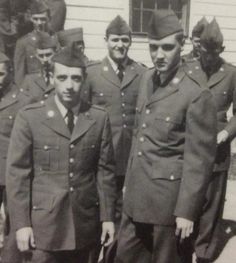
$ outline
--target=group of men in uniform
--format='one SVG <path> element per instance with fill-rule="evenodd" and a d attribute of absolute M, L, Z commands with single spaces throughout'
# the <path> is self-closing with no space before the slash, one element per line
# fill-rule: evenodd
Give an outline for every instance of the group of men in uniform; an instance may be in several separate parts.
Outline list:
<path fill-rule="evenodd" d="M 56 33 L 49 28 L 48 5 L 43 1 L 32 0 L 30 8 L 34 30 L 17 41 L 14 62 L 15 85 L 13 79 L 10 61 L 4 53 L 0 53 L 0 141 L 2 149 L 1 197 L 4 201 L 9 221 L 2 257 L 4 263 L 30 262 L 37 263 L 75 263 L 97 262 L 100 248 L 105 246 L 104 263 L 192 263 L 192 252 L 196 253 L 198 263 L 213 263 L 220 218 L 223 210 L 229 159 L 230 142 L 236 135 L 235 116 L 227 123 L 226 113 L 236 98 L 235 90 L 236 76 L 235 68 L 224 61 L 220 56 L 224 49 L 222 33 L 216 20 L 209 22 L 204 18 L 194 28 L 192 38 L 195 49 L 189 54 L 181 58 L 185 37 L 176 15 L 171 10 L 157 10 L 153 12 L 148 27 L 148 40 L 150 54 L 154 67 L 149 69 L 129 58 L 128 52 L 132 42 L 132 31 L 120 15 L 111 21 L 105 32 L 107 55 L 102 61 L 90 61 L 84 54 L 83 30 L 79 28 L 66 30 Z"/>

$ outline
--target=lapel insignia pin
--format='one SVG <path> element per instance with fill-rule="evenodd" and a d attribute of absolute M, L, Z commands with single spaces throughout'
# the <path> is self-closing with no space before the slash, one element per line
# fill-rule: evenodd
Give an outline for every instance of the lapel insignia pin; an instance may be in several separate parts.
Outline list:
<path fill-rule="evenodd" d="M 53 118 L 55 116 L 55 112 L 51 110 L 47 112 L 48 117 Z"/>
<path fill-rule="evenodd" d="M 104 71 L 108 71 L 109 70 L 107 66 L 104 66 L 103 69 Z"/>
<path fill-rule="evenodd" d="M 221 67 L 220 70 L 222 72 L 224 72 L 224 68 Z"/>
<path fill-rule="evenodd" d="M 12 98 L 16 98 L 16 94 L 14 94 L 13 93 Z"/>

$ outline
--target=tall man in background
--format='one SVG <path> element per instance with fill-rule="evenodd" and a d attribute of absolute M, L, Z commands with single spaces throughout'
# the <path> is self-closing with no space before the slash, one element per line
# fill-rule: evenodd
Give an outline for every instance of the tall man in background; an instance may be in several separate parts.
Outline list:
<path fill-rule="evenodd" d="M 131 152 L 128 165 L 125 184 L 124 207 L 120 232 L 118 238 L 117 263 L 181 263 L 184 244 L 188 241 L 188 237 L 192 234 L 195 222 L 199 219 L 204 201 L 206 191 L 212 170 L 216 148 L 216 113 L 213 98 L 209 90 L 203 89 L 199 83 L 191 79 L 180 64 L 181 60 L 181 51 L 184 41 L 184 34 L 176 15 L 171 10 L 159 10 L 154 12 L 148 27 L 149 48 L 154 68 L 149 70 L 142 76 L 139 87 L 139 96 L 137 104 L 137 114 Z"/>
<path fill-rule="evenodd" d="M 236 68 L 228 63 L 220 56 L 224 50 L 223 41 L 223 35 L 217 22 L 214 18 L 213 21 L 205 27 L 200 39 L 200 59 L 192 63 L 187 63 L 188 69 L 191 73 L 190 77 L 195 81 L 201 82 L 203 86 L 207 87 L 211 91 L 216 105 L 217 113 L 217 152 L 215 162 L 214 169 L 206 197 L 207 202 L 205 203 L 203 213 L 200 220 L 198 230 L 195 246 L 195 251 L 198 258 L 198 263 L 204 263 L 213 262 L 216 256 L 217 245 L 220 238 L 220 222 L 222 218 L 225 199 L 227 178 L 230 161 L 230 143 L 236 135 L 236 119 L 235 115 L 236 107 Z M 233 103 L 233 112 L 234 116 L 227 123 L 227 112 L 230 107 Z"/>

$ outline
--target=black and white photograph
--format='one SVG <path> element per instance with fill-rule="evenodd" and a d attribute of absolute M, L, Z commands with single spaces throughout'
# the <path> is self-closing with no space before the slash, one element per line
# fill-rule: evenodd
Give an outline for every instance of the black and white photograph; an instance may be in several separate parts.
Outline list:
<path fill-rule="evenodd" d="M 0 263 L 236 263 L 236 0 L 0 0 Z"/>

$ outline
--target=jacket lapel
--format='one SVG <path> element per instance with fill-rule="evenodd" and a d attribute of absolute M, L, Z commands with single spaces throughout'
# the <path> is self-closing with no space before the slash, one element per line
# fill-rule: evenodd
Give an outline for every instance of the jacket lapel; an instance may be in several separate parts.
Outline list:
<path fill-rule="evenodd" d="M 118 77 L 114 71 L 108 60 L 108 58 L 105 58 L 102 62 L 101 75 L 107 80 L 111 83 L 118 87 L 119 89 L 120 87 L 120 81 Z"/>
<path fill-rule="evenodd" d="M 147 105 L 148 105 L 161 100 L 169 96 L 179 90 L 179 84 L 183 78 L 185 74 L 181 67 L 173 79 L 169 82 L 167 86 L 163 87 L 163 88 L 162 92 L 158 92 L 158 90 L 152 94 L 150 98 L 147 103 Z M 153 87 L 153 84 L 152 85 Z"/>
<path fill-rule="evenodd" d="M 71 135 L 69 130 L 55 102 L 54 95 L 47 100 L 45 101 L 46 107 L 45 118 L 43 122 L 44 124 L 45 125 L 57 133 L 69 139 L 70 139 Z"/>
<path fill-rule="evenodd" d="M 129 59 L 126 67 L 124 76 L 123 80 L 121 84 L 121 89 L 125 88 L 134 78 L 138 75 L 133 64 L 133 61 L 130 59 Z"/>
<path fill-rule="evenodd" d="M 35 80 L 36 85 L 40 87 L 43 91 L 47 90 L 48 87 L 47 86 L 43 77 L 44 76 L 38 76 Z"/>
<path fill-rule="evenodd" d="M 13 89 L 7 93 L 0 101 L 0 110 L 1 110 L 10 106 L 16 103 L 17 103 L 18 99 L 17 97 L 18 93 L 15 88 L 11 88 Z M 10 88 L 12 84 L 10 84 L 9 87 Z"/>
<path fill-rule="evenodd" d="M 89 111 L 85 112 L 81 112 L 79 113 L 77 121 L 72 133 L 70 142 L 74 142 L 75 141 L 83 135 L 94 125 L 96 121 L 92 118 Z"/>
<path fill-rule="evenodd" d="M 224 79 L 226 75 L 226 72 L 223 64 L 218 71 L 212 75 L 208 81 L 208 87 L 211 88 L 213 87 Z"/>

